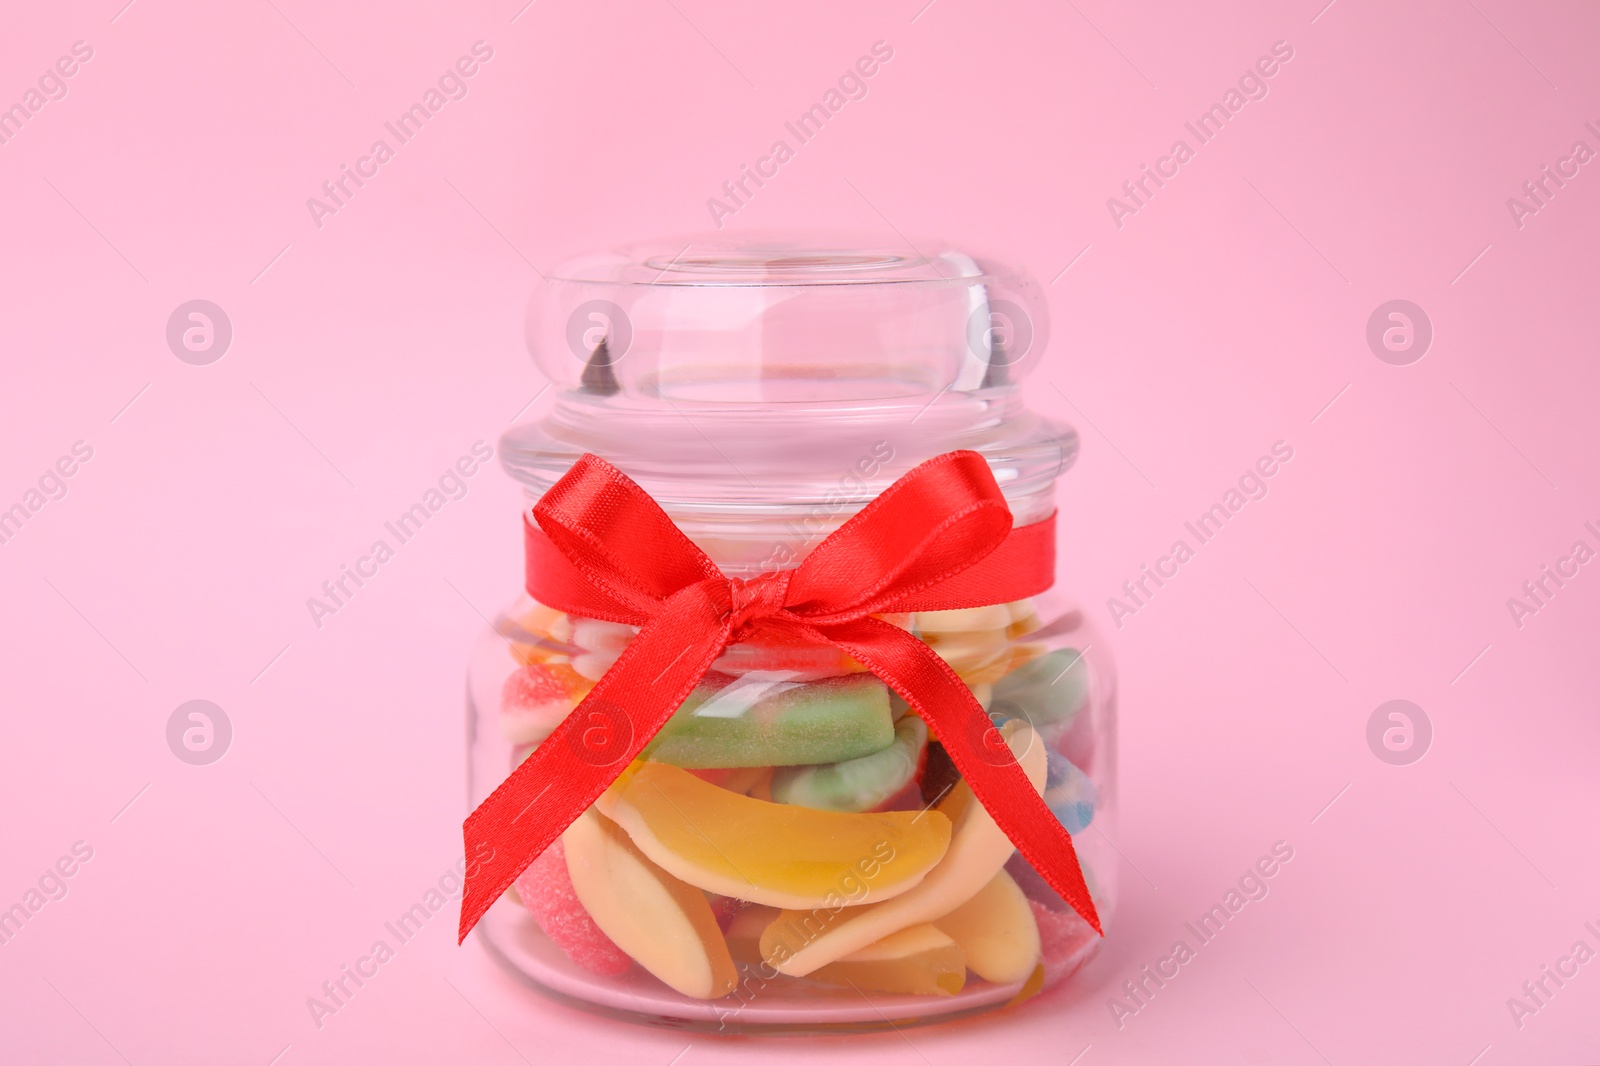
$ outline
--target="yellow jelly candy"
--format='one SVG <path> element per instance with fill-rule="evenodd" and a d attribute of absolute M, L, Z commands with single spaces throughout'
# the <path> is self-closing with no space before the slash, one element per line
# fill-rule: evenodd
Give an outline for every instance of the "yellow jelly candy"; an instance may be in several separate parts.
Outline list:
<path fill-rule="evenodd" d="M 1031 599 L 1025 599 L 1007 604 L 1011 619 L 1008 632 L 1014 639 L 1036 631 L 1043 626 Z"/>
<path fill-rule="evenodd" d="M 954 786 L 936 811 L 950 815 L 956 827 L 946 855 L 916 886 L 892 899 L 831 911 L 801 911 L 787 908 L 762 936 L 762 956 L 781 973 L 803 977 L 900 930 L 944 917 L 978 894 L 1002 868 L 1015 848 L 963 781 Z M 1042 790 L 1046 775 L 1046 754 L 1043 741 L 1027 723 L 1012 719 L 1000 731 L 1035 789 Z"/>
<path fill-rule="evenodd" d="M 704 893 L 672 877 L 643 856 L 621 830 L 591 809 L 582 815 L 562 834 L 567 866 L 575 894 L 601 931 L 650 973 L 685 996 L 708 1000 L 725 995 L 737 985 L 738 974 Z"/>
<path fill-rule="evenodd" d="M 559 644 L 565 644 L 570 637 L 572 626 L 569 617 L 562 612 L 536 603 L 532 608 L 517 618 L 514 623 L 528 634 Z M 565 654 L 556 648 L 518 642 L 512 637 L 509 643 L 510 653 L 522 665 L 533 663 L 547 663 L 559 658 L 565 662 Z"/>
<path fill-rule="evenodd" d="M 1004 630 L 1014 619 L 1011 611 L 1006 604 L 996 604 L 988 606 L 948 610 L 918 612 L 915 617 L 915 627 L 918 633 L 967 633 L 986 630 Z"/>
<path fill-rule="evenodd" d="M 950 819 L 936 810 L 853 813 L 817 810 L 746 797 L 711 784 L 676 766 L 647 762 L 634 765 L 595 804 L 627 831 L 634 844 L 652 861 L 676 877 L 711 892 L 777 907 L 829 911 L 849 905 L 889 899 L 913 888 L 945 854 L 951 839 Z"/>
<path fill-rule="evenodd" d="M 940 931 L 951 937 L 962 948 L 968 968 L 985 980 L 998 984 L 1008 984 L 1025 980 L 1040 962 L 1041 943 L 1037 924 L 1026 896 L 1009 874 L 1001 869 L 987 885 L 968 901 L 934 923 Z"/>
<path fill-rule="evenodd" d="M 919 995 L 953 995 L 963 988 L 967 968 L 962 949 L 952 938 L 931 924 L 919 924 L 890 935 L 836 962 L 823 966 L 809 975 L 812 979 L 832 984 L 854 986 L 857 990 Z"/>
<path fill-rule="evenodd" d="M 980 684 L 992 684 L 1012 669 L 1013 647 L 1003 629 L 999 630 L 950 633 L 929 633 L 924 635 L 925 642 L 970 686 Z"/>

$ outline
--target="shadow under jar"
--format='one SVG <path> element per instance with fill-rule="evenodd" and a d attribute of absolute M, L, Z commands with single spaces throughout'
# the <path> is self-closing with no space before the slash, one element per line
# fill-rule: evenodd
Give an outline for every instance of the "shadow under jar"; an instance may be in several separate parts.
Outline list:
<path fill-rule="evenodd" d="M 1102 940 L 1011 846 L 966 785 L 933 730 L 864 666 L 833 645 L 790 641 L 731 644 L 638 760 L 490 909 L 479 927 L 489 948 L 513 971 L 571 1003 L 630 1020 L 680 1028 L 742 1032 L 836 1032 L 940 1021 L 1015 1004 L 1072 975 Z M 527 342 L 557 392 L 548 413 L 503 435 L 501 462 L 535 502 L 587 451 L 608 460 L 639 484 L 729 578 L 789 569 L 888 486 L 925 459 L 961 448 L 984 456 L 1019 527 L 1052 515 L 1055 480 L 1076 457 L 1076 432 L 1028 410 L 1021 382 L 1046 345 L 1044 301 L 1027 277 L 946 247 L 930 256 L 778 238 L 599 253 L 558 267 L 529 303 Z M 1116 866 L 1106 831 L 1114 814 L 1114 672 L 1082 611 L 1056 587 L 1036 597 L 967 608 L 877 616 L 922 640 L 955 671 L 1007 740 L 1073 841 L 1102 924 L 1112 917 Z M 568 614 L 520 594 L 476 643 L 469 674 L 470 802 L 480 804 L 568 716 L 638 633 L 636 627 Z"/>

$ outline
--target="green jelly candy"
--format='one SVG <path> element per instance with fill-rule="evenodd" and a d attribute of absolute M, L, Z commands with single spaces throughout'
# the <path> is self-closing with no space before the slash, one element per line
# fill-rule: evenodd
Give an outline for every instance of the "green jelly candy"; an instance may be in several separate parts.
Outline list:
<path fill-rule="evenodd" d="M 994 685 L 992 706 L 995 712 L 1008 717 L 1022 718 L 1037 728 L 1045 726 L 1068 727 L 1086 703 L 1089 689 L 1088 666 L 1080 650 L 1062 647 L 1032 661 L 1000 678 Z"/>
<path fill-rule="evenodd" d="M 870 674 L 854 674 L 801 683 L 787 680 L 784 673 L 751 672 L 736 678 L 707 678 L 690 695 L 644 751 L 644 758 L 692 769 L 786 766 L 840 762 L 880 752 L 895 742 L 886 686 Z"/>
<path fill-rule="evenodd" d="M 846 812 L 868 811 L 878 807 L 908 785 L 916 774 L 927 740 L 927 727 L 919 717 L 909 716 L 900 719 L 894 729 L 894 743 L 886 749 L 869 755 L 830 764 L 781 768 L 775 772 L 771 784 L 771 794 L 774 801 L 818 809 Z"/>

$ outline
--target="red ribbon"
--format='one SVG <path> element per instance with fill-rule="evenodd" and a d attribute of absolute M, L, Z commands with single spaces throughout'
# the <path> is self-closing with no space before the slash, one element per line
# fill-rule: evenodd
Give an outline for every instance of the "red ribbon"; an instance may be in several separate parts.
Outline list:
<path fill-rule="evenodd" d="M 730 643 L 832 644 L 865 665 L 925 718 L 978 800 L 1043 878 L 1098 932 L 1101 928 L 1069 835 L 1044 804 L 968 687 L 932 649 L 911 634 L 872 615 L 981 606 L 1034 596 L 1054 584 L 1054 517 L 1018 529 L 985 460 L 973 451 L 951 451 L 915 467 L 819 544 L 797 567 L 747 579 L 726 577 L 637 484 L 597 456 L 586 454 L 537 502 L 527 531 L 527 591 L 541 603 L 576 615 L 643 627 L 574 712 L 464 821 L 464 840 L 469 857 L 459 927 L 460 940 L 515 880 L 624 770 L 685 700 Z"/>

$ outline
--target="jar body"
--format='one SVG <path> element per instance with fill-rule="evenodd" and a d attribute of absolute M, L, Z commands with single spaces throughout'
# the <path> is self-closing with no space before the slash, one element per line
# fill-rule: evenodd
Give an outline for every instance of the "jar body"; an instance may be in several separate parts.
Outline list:
<path fill-rule="evenodd" d="M 1069 977 L 1102 941 L 1019 855 L 962 779 L 935 729 L 860 663 L 832 644 L 808 644 L 797 626 L 753 624 L 728 646 L 640 755 L 489 910 L 477 928 L 512 970 L 576 1004 L 636 1020 L 716 1031 L 800 1032 L 903 1027 L 1006 1006 Z M 551 409 L 501 438 L 500 462 L 535 502 L 588 453 L 624 472 L 745 596 L 764 574 L 796 567 L 833 532 L 921 463 L 959 450 L 969 489 L 1003 497 L 1015 529 L 1046 521 L 1054 512 L 1054 484 L 1076 455 L 1077 434 L 1025 405 L 1021 383 L 1047 347 L 1047 302 L 1026 275 L 942 243 L 911 249 L 711 235 L 688 243 L 594 254 L 553 269 L 528 303 L 528 348 L 555 388 Z M 1055 817 L 1071 835 L 1102 926 L 1109 928 L 1115 901 L 1115 688 L 1112 667 L 1082 614 L 1058 588 L 1021 600 L 996 590 L 994 603 L 879 617 L 925 643 L 972 692 Z M 512 601 L 475 646 L 469 680 L 470 800 L 477 807 L 542 742 L 588 745 L 612 755 L 616 706 L 590 707 L 548 742 L 637 634 L 638 612 L 580 618 L 522 595 Z M 988 759 L 995 732 L 956 738 L 971 759 Z M 966 518 L 934 515 L 924 547 Z"/>
<path fill-rule="evenodd" d="M 592 1009 L 656 1024 L 730 1032 L 851 1031 L 938 1021 L 1016 1003 L 1067 978 L 1097 951 L 1101 940 L 1017 852 L 973 844 L 998 829 L 980 813 L 934 733 L 860 664 L 830 645 L 732 645 L 627 775 L 492 907 L 479 926 L 488 945 L 507 965 L 545 990 Z M 1099 916 L 1109 931 L 1115 901 L 1115 683 L 1113 670 L 1083 613 L 1053 589 L 1032 599 L 965 609 L 883 617 L 925 642 L 954 669 L 1024 761 L 1044 767 L 1043 799 L 1071 834 Z M 566 615 L 522 595 L 509 604 L 475 645 L 468 686 L 471 804 L 478 805 L 573 709 L 637 632 L 629 626 Z M 848 921 L 898 898 L 902 914 L 884 917 L 867 947 L 837 953 L 826 943 Z M 791 949 L 820 946 L 826 962 L 800 977 L 781 973 L 773 945 L 786 939 Z M 958 876 L 939 868 L 946 855 L 986 855 Z M 1044 751 L 1024 758 L 1014 737 L 1024 731 Z M 800 866 L 832 863 L 822 874 Z"/>

